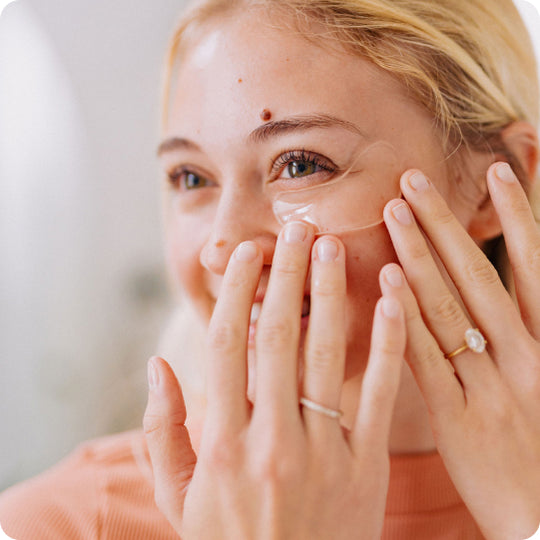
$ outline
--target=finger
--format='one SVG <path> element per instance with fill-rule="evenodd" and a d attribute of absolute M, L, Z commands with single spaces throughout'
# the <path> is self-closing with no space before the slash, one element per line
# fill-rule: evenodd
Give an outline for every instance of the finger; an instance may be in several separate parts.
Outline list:
<path fill-rule="evenodd" d="M 519 303 L 522 318 L 527 328 L 537 340 L 540 336 L 540 233 L 529 202 L 521 185 L 509 165 L 505 163 L 495 163 L 488 171 L 488 189 L 500 220 L 512 269 L 517 298 Z"/>
<path fill-rule="evenodd" d="M 304 359 L 303 396 L 330 409 L 339 409 L 341 390 L 343 384 L 346 350 L 345 317 L 346 281 L 345 270 L 345 252 L 343 246 L 336 237 L 322 237 L 314 244 L 312 252 L 311 304 Z M 307 408 L 303 408 L 303 415 L 308 431 L 325 437 L 328 429 L 340 431 L 339 421 Z"/>
<path fill-rule="evenodd" d="M 391 294 L 399 299 L 404 309 L 407 335 L 406 357 L 431 414 L 444 418 L 462 411 L 466 405 L 463 390 L 459 382 L 454 375 L 454 370 L 450 363 L 445 359 L 438 344 L 425 325 L 420 310 L 413 293 L 407 283 L 405 276 L 399 266 L 395 264 L 389 264 L 382 268 L 379 278 L 381 290 L 386 294 Z"/>
<path fill-rule="evenodd" d="M 144 430 L 153 470 L 155 487 L 155 496 L 158 506 L 171 521 L 174 527 L 180 525 L 186 491 L 193 474 L 196 462 L 196 458 L 185 423 L 186 419 L 186 410 L 180 386 L 172 370 L 166 361 L 154 356 L 148 362 L 149 398 L 143 421 Z"/>
<path fill-rule="evenodd" d="M 247 347 L 250 319 L 250 313 L 254 297 L 260 277 L 263 261 L 262 252 L 255 242 L 244 242 L 237 247 L 229 261 L 210 323 L 208 332 L 207 417 L 210 424 L 226 430 L 234 430 L 246 424 L 249 413 L 249 406 L 247 398 Z"/>
<path fill-rule="evenodd" d="M 462 308 L 445 283 L 432 255 L 425 239 L 415 222 L 407 203 L 400 199 L 389 203 L 385 209 L 384 215 L 387 227 L 397 254 L 420 309 L 425 324 L 436 340 L 441 350 L 449 354 L 463 345 L 465 332 L 472 326 Z M 461 380 L 469 389 L 485 387 L 490 382 L 494 368 L 491 360 L 486 352 L 478 354 L 468 350 L 452 358 L 452 362 Z"/>
<path fill-rule="evenodd" d="M 260 316 L 257 322 L 255 343 L 256 357 L 256 391 L 254 414 L 263 414 L 267 422 L 269 417 L 299 421 L 297 372 L 302 306 L 305 293 L 306 280 L 314 234 L 314 229 L 301 222 L 293 222 L 286 225 L 279 236 L 275 251 L 267 290 L 264 298 Z"/>
<path fill-rule="evenodd" d="M 380 299 L 376 306 L 373 322 L 370 351 L 366 370 L 362 382 L 359 407 L 350 438 L 352 450 L 357 456 L 372 451 L 378 453 L 387 451 L 394 406 L 398 390 L 404 358 L 406 341 L 406 332 L 403 308 L 395 296 L 388 295 Z"/>
<path fill-rule="evenodd" d="M 495 350 L 510 354 L 508 332 L 519 332 L 523 326 L 519 315 L 496 270 L 452 213 L 446 202 L 433 185 L 420 171 L 409 171 L 402 176 L 401 183 L 402 190 L 422 228 L 433 245 L 459 292 L 464 303 L 476 324 L 483 331 Z"/>

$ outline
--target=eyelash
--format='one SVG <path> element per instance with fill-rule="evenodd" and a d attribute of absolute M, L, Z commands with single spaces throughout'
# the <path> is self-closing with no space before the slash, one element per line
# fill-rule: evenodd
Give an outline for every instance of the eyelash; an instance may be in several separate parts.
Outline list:
<path fill-rule="evenodd" d="M 204 175 L 200 174 L 194 169 L 187 166 L 177 166 L 167 173 L 167 180 L 170 187 L 177 190 L 183 191 L 188 190 L 185 186 L 181 185 L 180 184 L 182 177 L 187 175 L 192 174 L 203 179 L 208 180 Z"/>
<path fill-rule="evenodd" d="M 338 169 L 333 163 L 319 155 L 304 149 L 299 150 L 294 150 L 285 152 L 278 157 L 273 163 L 271 167 L 271 172 L 272 176 L 278 175 L 286 166 L 295 161 L 307 162 L 311 162 L 327 172 L 334 172 Z"/>
<path fill-rule="evenodd" d="M 176 167 L 169 172 L 167 172 L 167 179 L 171 186 L 177 186 L 179 180 L 182 175 L 187 173 L 188 172 L 187 168 L 183 167 Z"/>
<path fill-rule="evenodd" d="M 321 169 L 330 173 L 336 172 L 337 168 L 332 162 L 316 153 L 311 152 L 305 149 L 293 150 L 282 153 L 278 158 L 274 160 L 271 166 L 271 174 L 274 180 L 278 179 L 281 172 L 291 163 L 296 161 L 305 162 L 311 162 Z M 167 173 L 167 179 L 170 186 L 176 189 L 183 188 L 179 184 L 183 175 L 193 174 L 202 178 L 206 178 L 187 166 L 179 166 Z"/>

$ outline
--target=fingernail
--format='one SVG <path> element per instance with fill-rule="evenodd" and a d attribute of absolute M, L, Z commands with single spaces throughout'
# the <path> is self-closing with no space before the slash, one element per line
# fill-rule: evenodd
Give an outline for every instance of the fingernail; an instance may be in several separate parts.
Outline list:
<path fill-rule="evenodd" d="M 385 272 L 385 277 L 387 281 L 391 286 L 395 287 L 399 287 L 403 285 L 403 281 L 401 273 L 398 269 L 394 268 L 391 268 Z"/>
<path fill-rule="evenodd" d="M 495 169 L 496 176 L 503 182 L 508 184 L 516 182 L 517 179 L 511 168 L 508 163 L 499 163 Z"/>
<path fill-rule="evenodd" d="M 284 233 L 284 238 L 286 242 L 290 244 L 299 243 L 304 241 L 307 235 L 307 226 L 300 222 L 293 222 L 286 225 Z"/>
<path fill-rule="evenodd" d="M 400 306 L 399 302 L 395 299 L 391 297 L 383 297 L 381 304 L 382 310 L 384 315 L 389 318 L 398 318 L 400 311 Z"/>
<path fill-rule="evenodd" d="M 404 203 L 400 203 L 392 208 L 392 212 L 397 221 L 404 225 L 408 225 L 412 223 L 412 215 L 410 210 L 408 206 Z"/>
<path fill-rule="evenodd" d="M 159 385 L 159 373 L 157 367 L 154 362 L 154 358 L 151 358 L 148 362 L 147 369 L 148 381 L 150 389 L 156 389 Z"/>
<path fill-rule="evenodd" d="M 423 191 L 429 187 L 429 182 L 423 174 L 419 172 L 416 172 L 408 178 L 408 182 L 411 188 L 416 191 Z"/>
<path fill-rule="evenodd" d="M 257 246 L 251 242 L 243 242 L 237 247 L 235 255 L 238 260 L 245 262 L 250 262 L 254 260 L 257 256 L 258 252 Z"/>
<path fill-rule="evenodd" d="M 329 262 L 333 261 L 337 258 L 339 251 L 338 246 L 335 241 L 329 238 L 323 238 L 318 242 L 317 247 L 317 254 L 320 261 L 325 262 Z"/>

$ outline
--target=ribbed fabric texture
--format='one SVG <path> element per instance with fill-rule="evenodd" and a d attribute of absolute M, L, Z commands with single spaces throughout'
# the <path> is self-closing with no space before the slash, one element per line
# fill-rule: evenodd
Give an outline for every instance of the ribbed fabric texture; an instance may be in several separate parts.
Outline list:
<path fill-rule="evenodd" d="M 155 505 L 153 492 L 151 467 L 142 431 L 137 430 L 102 438 L 85 443 L 51 469 L 34 478 L 6 490 L 0 496 L 0 522 L 6 534 L 17 540 L 178 540 L 178 536 Z"/>
<path fill-rule="evenodd" d="M 420 455 L 392 456 L 390 481 L 387 499 L 386 515 L 382 540 L 483 540 L 483 537 L 455 488 L 438 453 Z"/>
<path fill-rule="evenodd" d="M 136 430 L 86 442 L 54 467 L 34 478 L 13 487 L 0 494 L 0 522 L 5 532 L 17 540 L 178 540 L 178 536 L 154 504 L 151 467 L 142 431 Z M 391 457 L 391 475 L 383 540 L 479 540 L 483 539 L 451 481 L 438 454 Z"/>

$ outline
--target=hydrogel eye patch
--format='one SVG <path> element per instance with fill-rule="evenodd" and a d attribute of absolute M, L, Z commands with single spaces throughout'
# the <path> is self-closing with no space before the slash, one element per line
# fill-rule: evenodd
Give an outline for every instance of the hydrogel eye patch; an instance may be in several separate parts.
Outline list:
<path fill-rule="evenodd" d="M 282 190 L 275 195 L 273 201 L 273 211 L 279 222 L 283 225 L 292 220 L 305 221 L 315 226 L 319 235 L 328 233 L 337 234 L 343 232 L 363 229 L 383 223 L 383 209 L 390 200 L 401 196 L 399 181 L 403 172 L 394 147 L 385 141 L 378 141 L 362 150 L 348 169 L 337 177 L 306 188 Z"/>

